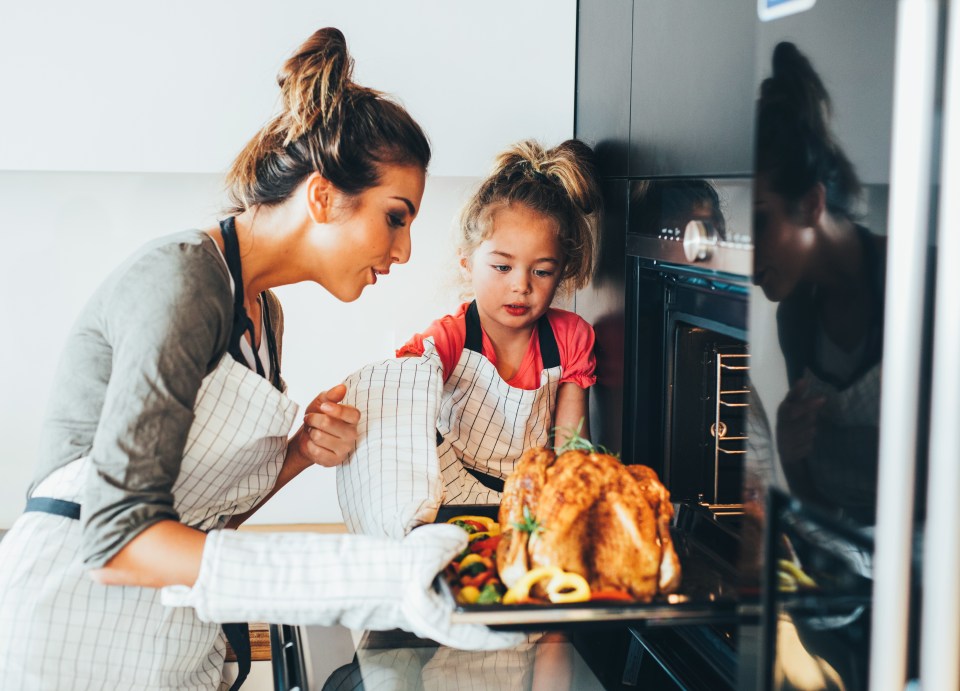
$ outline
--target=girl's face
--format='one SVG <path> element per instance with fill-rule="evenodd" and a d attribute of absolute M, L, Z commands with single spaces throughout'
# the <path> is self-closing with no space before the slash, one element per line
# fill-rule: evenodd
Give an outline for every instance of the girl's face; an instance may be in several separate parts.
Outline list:
<path fill-rule="evenodd" d="M 516 204 L 496 209 L 491 218 L 492 230 L 488 238 L 477 247 L 470 257 L 460 260 L 469 273 L 482 322 L 489 335 L 495 336 L 498 329 L 512 330 L 529 330 L 551 305 L 564 268 L 564 257 L 560 248 L 556 221 L 521 204 Z"/>
<path fill-rule="evenodd" d="M 760 286 L 769 300 L 779 302 L 790 296 L 808 274 L 817 245 L 817 233 L 815 228 L 801 220 L 802 214 L 790 210 L 784 197 L 773 192 L 762 177 L 758 175 L 755 186 L 754 215 L 755 243 L 753 283 Z"/>
<path fill-rule="evenodd" d="M 335 214 L 331 222 L 323 225 L 322 241 L 318 243 L 317 268 L 320 277 L 318 282 L 340 301 L 349 302 L 357 299 L 366 286 L 375 284 L 379 275 L 386 275 L 394 263 L 404 263 L 409 260 L 411 249 L 410 227 L 419 210 L 425 185 L 425 172 L 418 167 L 406 165 L 384 165 L 381 170 L 381 179 L 379 184 L 362 192 L 350 200 L 348 207 Z"/>

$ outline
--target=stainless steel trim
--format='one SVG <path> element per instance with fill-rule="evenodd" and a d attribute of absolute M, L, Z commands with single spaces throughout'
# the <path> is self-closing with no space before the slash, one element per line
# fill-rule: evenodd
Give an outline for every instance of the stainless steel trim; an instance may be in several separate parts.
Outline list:
<path fill-rule="evenodd" d="M 956 193 L 960 186 L 960 3 L 953 2 L 950 8 L 947 31 L 938 243 L 939 269 L 937 274 L 933 357 L 934 375 L 932 387 L 926 522 L 924 541 L 920 684 L 923 689 L 960 689 L 960 664 L 956 653 L 960 648 L 960 512 L 960 427 L 955 418 L 960 405 L 960 312 L 957 300 L 960 290 L 960 273 L 951 266 L 951 260 L 960 255 L 960 200 Z"/>
<path fill-rule="evenodd" d="M 746 243 L 736 243 L 722 240 L 710 245 L 709 256 L 699 261 L 689 261 L 685 253 L 684 240 L 679 236 L 670 238 L 654 237 L 628 234 L 626 242 L 626 252 L 628 256 L 635 256 L 658 260 L 670 264 L 690 266 L 750 278 L 753 273 L 753 246 Z"/>
<path fill-rule="evenodd" d="M 673 626 L 716 623 L 726 621 L 742 623 L 746 619 L 757 618 L 760 613 L 759 605 L 733 605 L 722 610 L 716 606 L 703 606 L 695 608 L 678 609 L 676 605 L 662 605 L 643 609 L 610 607 L 572 608 L 547 607 L 538 609 L 520 610 L 514 606 L 492 611 L 454 611 L 450 618 L 451 623 L 480 624 L 491 626 L 502 626 L 539 625 L 602 622 L 642 623 L 648 626 L 669 625 Z"/>
<path fill-rule="evenodd" d="M 888 256 L 897 259 L 887 264 L 883 370 L 883 394 L 881 400 L 875 567 L 869 679 L 871 691 L 903 691 L 905 681 L 908 638 L 909 594 L 916 457 L 925 261 L 928 220 L 938 6 L 937 0 L 898 0 L 891 168 Z"/>

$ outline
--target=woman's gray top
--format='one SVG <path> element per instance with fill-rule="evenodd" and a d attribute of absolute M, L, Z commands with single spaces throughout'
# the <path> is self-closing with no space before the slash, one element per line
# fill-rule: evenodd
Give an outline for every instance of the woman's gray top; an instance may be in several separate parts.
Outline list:
<path fill-rule="evenodd" d="M 196 399 L 203 378 L 214 369 L 227 350 L 233 316 L 233 296 L 227 267 L 214 240 L 201 231 L 189 231 L 160 239 L 144 247 L 111 274 L 89 300 L 69 334 L 55 377 L 41 434 L 39 461 L 30 491 L 51 472 L 85 455 L 91 457 L 91 472 L 81 504 L 84 529 L 84 562 L 90 567 L 102 566 L 135 536 L 158 521 L 179 518 L 173 507 L 172 487 L 177 478 Z M 272 328 L 279 348 L 282 334 L 282 314 L 276 298 L 268 292 Z"/>

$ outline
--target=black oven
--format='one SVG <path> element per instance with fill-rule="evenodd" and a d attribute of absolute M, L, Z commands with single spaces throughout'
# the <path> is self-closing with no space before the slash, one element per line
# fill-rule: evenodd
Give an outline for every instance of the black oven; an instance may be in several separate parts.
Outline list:
<path fill-rule="evenodd" d="M 751 400 L 747 330 L 750 278 L 752 271 L 751 180 L 744 178 L 659 178 L 630 180 L 627 189 L 624 326 L 622 455 L 625 463 L 646 463 L 659 473 L 677 509 L 676 530 L 684 539 L 706 545 L 720 568 L 727 569 L 738 583 L 743 508 L 742 489 L 748 438 L 748 415 Z M 703 689 L 737 688 L 743 633 L 758 607 L 758 591 L 745 586 L 741 594 L 742 623 L 711 622 L 690 626 L 631 627 L 623 679 L 624 683 L 657 684 L 664 688 Z"/>
<path fill-rule="evenodd" d="M 742 179 L 662 179 L 631 182 L 626 243 L 626 345 L 625 370 L 623 458 L 652 466 L 661 475 L 675 502 L 699 504 L 719 515 L 735 514 L 740 504 L 749 402 L 749 354 L 747 350 L 747 311 L 752 252 L 749 227 L 750 181 Z"/>

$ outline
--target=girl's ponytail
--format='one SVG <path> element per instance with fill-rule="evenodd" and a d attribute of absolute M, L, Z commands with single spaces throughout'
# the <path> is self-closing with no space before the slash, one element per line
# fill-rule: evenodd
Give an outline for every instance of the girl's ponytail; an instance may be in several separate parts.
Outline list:
<path fill-rule="evenodd" d="M 598 223 L 602 204 L 593 153 L 589 146 L 579 140 L 568 140 L 551 149 L 545 149 L 536 141 L 526 140 L 517 143 L 498 156 L 492 173 L 481 185 L 461 215 L 461 253 L 470 254 L 490 233 L 490 215 L 498 206 L 519 203 L 556 220 L 558 227 L 558 238 L 566 260 L 561 281 L 561 290 L 574 290 L 584 287 L 592 276 L 598 251 Z"/>

